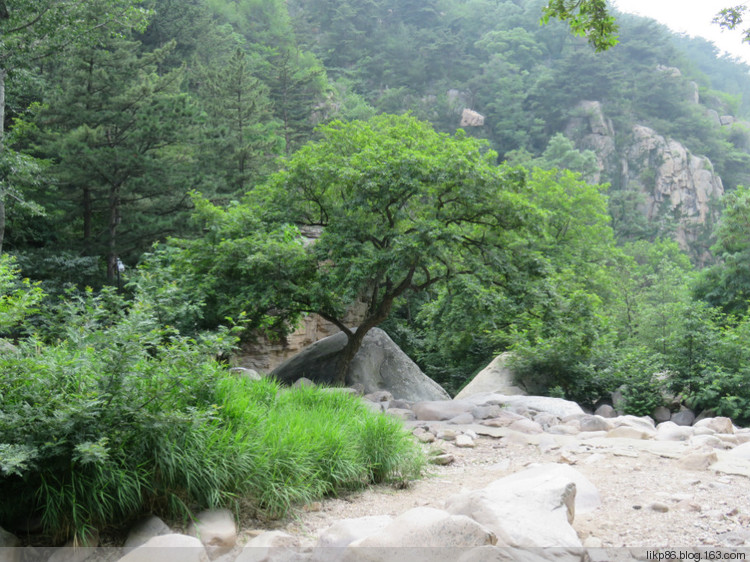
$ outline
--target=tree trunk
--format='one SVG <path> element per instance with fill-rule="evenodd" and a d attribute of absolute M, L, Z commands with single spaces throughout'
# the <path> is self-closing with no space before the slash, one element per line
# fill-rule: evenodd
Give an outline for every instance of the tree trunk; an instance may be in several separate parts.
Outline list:
<path fill-rule="evenodd" d="M 332 382 L 334 386 L 346 386 L 346 380 L 349 368 L 352 361 L 361 347 L 364 338 L 372 326 L 367 328 L 361 326 L 347 336 L 347 343 L 344 348 L 340 351 L 335 364 L 336 371 Z"/>
<path fill-rule="evenodd" d="M 5 86 L 6 70 L 0 68 L 0 159 L 3 159 L 4 147 L 4 129 L 5 107 Z M 0 254 L 2 254 L 6 222 L 5 193 L 2 187 L 0 187 Z"/>
<path fill-rule="evenodd" d="M 119 272 L 118 267 L 117 242 L 117 231 L 120 220 L 120 189 L 118 184 L 110 187 L 109 202 L 109 223 L 108 227 L 109 241 L 109 248 L 107 260 L 107 281 L 113 284 L 117 281 Z"/>

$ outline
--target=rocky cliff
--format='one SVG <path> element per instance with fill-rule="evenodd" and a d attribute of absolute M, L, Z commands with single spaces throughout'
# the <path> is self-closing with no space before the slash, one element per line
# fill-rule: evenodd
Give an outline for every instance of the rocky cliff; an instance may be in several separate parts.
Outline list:
<path fill-rule="evenodd" d="M 693 154 L 678 141 L 662 136 L 652 129 L 636 123 L 627 131 L 615 131 L 611 120 L 607 118 L 600 103 L 596 101 L 584 101 L 579 104 L 577 115 L 568 122 L 565 135 L 574 140 L 579 149 L 596 152 L 600 173 L 597 180 L 610 182 L 613 189 L 640 192 L 643 196 L 639 209 L 649 221 L 656 221 L 668 216 L 676 220 L 675 238 L 683 249 L 690 252 L 699 261 L 705 261 L 705 249 L 695 247 L 704 225 L 717 218 L 715 202 L 723 195 L 724 190 L 721 179 L 715 172 L 708 158 Z"/>

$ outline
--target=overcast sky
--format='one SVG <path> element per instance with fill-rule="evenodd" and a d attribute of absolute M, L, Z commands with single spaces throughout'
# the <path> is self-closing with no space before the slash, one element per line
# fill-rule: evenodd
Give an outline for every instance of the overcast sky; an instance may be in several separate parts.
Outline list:
<path fill-rule="evenodd" d="M 712 41 L 722 50 L 727 52 L 750 63 L 750 43 L 742 43 L 740 32 L 734 32 L 722 31 L 718 25 L 712 23 L 713 18 L 721 9 L 743 3 L 738 0 L 611 0 L 619 11 L 641 15 L 655 19 L 679 33 L 686 33 L 692 36 L 700 36 Z M 750 20 L 746 26 L 750 27 Z"/>

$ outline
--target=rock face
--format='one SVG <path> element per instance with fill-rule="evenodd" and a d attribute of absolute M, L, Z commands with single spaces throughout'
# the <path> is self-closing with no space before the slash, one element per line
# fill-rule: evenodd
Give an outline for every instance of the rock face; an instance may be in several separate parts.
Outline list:
<path fill-rule="evenodd" d="M 353 359 L 346 377 L 346 385 L 362 384 L 365 394 L 383 390 L 389 391 L 395 399 L 414 401 L 449 400 L 450 397 L 442 387 L 425 375 L 413 361 L 401 351 L 385 332 L 377 328 L 373 328 L 366 334 L 361 348 Z M 346 346 L 346 336 L 342 331 L 315 343 L 277 367 L 271 374 L 289 385 L 301 377 L 305 377 L 317 383 L 331 383 L 333 379 L 335 356 Z"/>
<path fill-rule="evenodd" d="M 636 124 L 628 131 L 615 131 L 611 121 L 606 116 L 601 104 L 596 101 L 581 101 L 577 108 L 575 116 L 569 120 L 565 130 L 565 135 L 574 140 L 578 149 L 595 151 L 601 174 L 597 181 L 608 181 L 619 190 L 639 192 L 645 196 L 641 211 L 650 220 L 656 220 L 666 215 L 679 217 L 675 238 L 684 250 L 689 249 L 699 236 L 701 227 L 708 219 L 717 218 L 710 202 L 721 197 L 724 191 L 721 178 L 714 173 L 712 163 L 705 157 L 692 154 L 686 147 L 676 140 L 665 137 L 647 126 Z M 622 141 L 616 141 L 616 133 L 625 133 Z"/>
<path fill-rule="evenodd" d="M 459 127 L 480 127 L 484 125 L 485 117 L 477 112 L 470 109 L 466 108 L 462 110 L 462 115 Z"/>
<path fill-rule="evenodd" d="M 527 393 L 520 387 L 515 385 L 513 373 L 507 366 L 507 362 L 509 357 L 509 353 L 503 353 L 495 358 L 492 362 L 475 376 L 456 396 L 457 400 L 463 398 L 476 394 L 485 393 L 496 393 L 506 395 L 523 395 Z"/>
<path fill-rule="evenodd" d="M 446 501 L 446 508 L 450 513 L 469 516 L 482 525 L 494 532 L 498 539 L 498 544 L 514 547 L 581 547 L 581 543 L 571 524 L 575 515 L 576 484 L 569 473 L 558 472 L 553 466 L 534 469 L 520 472 L 494 482 L 484 489 L 453 496 Z M 573 471 L 568 466 L 566 472 Z"/>

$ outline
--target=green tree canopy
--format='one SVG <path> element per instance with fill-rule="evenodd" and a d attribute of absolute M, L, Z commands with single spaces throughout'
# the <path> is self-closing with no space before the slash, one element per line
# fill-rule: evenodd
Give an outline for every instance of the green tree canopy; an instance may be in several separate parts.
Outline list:
<path fill-rule="evenodd" d="M 259 311 L 251 294 L 243 303 L 231 299 L 238 289 L 205 287 L 231 279 L 241 286 L 245 278 L 276 289 L 275 298 L 267 300 L 284 316 L 314 311 L 338 326 L 349 337 L 338 366 L 337 382 L 342 382 L 349 364 L 368 330 L 386 320 L 396 299 L 445 282 L 457 276 L 470 275 L 499 286 L 511 283 L 528 251 L 525 233 L 537 212 L 525 194 L 524 173 L 518 169 L 495 166 L 496 154 L 460 131 L 454 136 L 436 133 L 430 126 L 411 117 L 382 115 L 368 121 L 334 122 L 319 129 L 320 140 L 306 145 L 287 162 L 284 170 L 248 195 L 243 203 L 223 210 L 201 202 L 207 236 L 200 240 L 174 242 L 185 250 L 177 259 L 190 276 L 201 278 L 204 292 L 212 295 L 221 311 L 229 304 L 268 314 L 271 310 Z M 353 330 L 343 322 L 346 309 L 359 298 L 367 303 L 363 321 Z M 292 225 L 304 231 L 317 226 L 320 238 L 305 248 L 299 238 L 288 237 L 289 230 Z M 264 222 L 265 238 L 257 232 Z"/>

